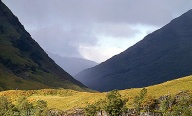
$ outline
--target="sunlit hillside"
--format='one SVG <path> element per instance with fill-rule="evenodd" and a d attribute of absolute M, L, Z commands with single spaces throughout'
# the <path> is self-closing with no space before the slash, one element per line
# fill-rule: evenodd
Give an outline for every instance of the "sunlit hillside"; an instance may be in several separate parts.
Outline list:
<path fill-rule="evenodd" d="M 27 90 L 29 91 L 23 90 L 14 90 L 4 91 L 0 92 L 0 96 L 5 96 L 10 99 L 13 103 L 20 96 L 27 96 L 29 101 L 33 102 L 38 100 L 42 100 L 47 101 L 49 109 L 55 108 L 53 109 L 67 110 L 75 108 L 83 108 L 89 104 L 93 104 L 101 99 L 105 99 L 105 97 L 106 93 L 96 93 L 84 92 L 80 92 L 72 90 L 62 89 L 43 89 L 41 90 Z M 148 91 L 148 95 L 154 96 L 157 98 L 163 95 L 165 95 L 169 94 L 174 95 L 180 92 L 181 91 L 188 90 L 192 91 L 192 76 L 189 76 L 170 81 L 160 84 L 152 86 L 146 87 Z M 123 97 L 128 99 L 128 101 L 127 105 L 130 107 L 133 101 L 133 98 L 137 95 L 138 95 L 141 89 L 142 88 L 137 88 L 133 89 L 121 90 L 120 92 L 122 96 Z"/>

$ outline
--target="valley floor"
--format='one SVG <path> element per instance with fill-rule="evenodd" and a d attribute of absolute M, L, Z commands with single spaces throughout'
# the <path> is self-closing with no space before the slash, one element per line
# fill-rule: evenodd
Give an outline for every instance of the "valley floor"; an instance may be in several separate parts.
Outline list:
<path fill-rule="evenodd" d="M 47 104 L 48 109 L 52 109 L 52 111 L 56 110 L 57 111 L 64 111 L 64 112 L 68 111 L 75 112 L 79 109 L 83 109 L 87 107 L 88 105 L 97 103 L 98 101 L 105 100 L 108 93 L 108 92 L 99 93 L 99 92 L 94 93 L 86 92 L 80 92 L 72 90 L 64 89 L 44 89 L 40 90 L 14 90 L 2 91 L 0 92 L 0 96 L 4 96 L 5 97 L 14 104 L 18 97 L 23 96 L 27 97 L 27 100 L 31 103 L 39 101 L 37 100 L 42 100 L 48 103 Z M 191 93 L 192 89 L 192 76 L 188 76 L 182 78 L 170 81 L 160 84 L 152 86 L 146 87 L 147 91 L 147 96 L 150 96 L 155 99 L 159 99 L 163 96 L 171 95 L 169 96 L 175 96 L 180 93 L 184 92 L 188 91 L 187 92 Z M 135 101 L 135 96 L 138 96 L 143 88 L 136 88 L 132 89 L 122 90 L 118 91 L 123 99 L 127 99 L 126 106 L 128 109 L 132 109 Z"/>

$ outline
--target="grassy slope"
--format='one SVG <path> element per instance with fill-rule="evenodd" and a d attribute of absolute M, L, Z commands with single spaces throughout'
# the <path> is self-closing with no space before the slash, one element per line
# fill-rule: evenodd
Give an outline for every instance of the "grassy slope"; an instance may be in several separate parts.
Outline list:
<path fill-rule="evenodd" d="M 9 10 L 9 8 L 0 1 L 0 90 L 16 89 L 16 88 L 28 90 L 29 89 L 37 89 L 52 88 L 54 87 L 55 89 L 60 88 L 70 89 L 80 91 L 93 91 L 84 86 L 83 84 L 76 80 L 65 71 L 61 68 L 50 58 L 48 56 L 35 40 L 31 38 L 31 35 L 25 30 L 23 25 L 19 21 L 17 17 Z"/>
<path fill-rule="evenodd" d="M 49 87 L 59 87 L 68 88 L 80 91 L 88 91 L 90 90 L 84 87 L 80 87 L 72 83 L 69 80 L 65 79 L 67 80 L 58 81 L 57 79 L 58 77 L 59 76 L 51 72 L 50 74 L 39 69 L 36 69 L 36 71 L 34 74 L 32 70 L 27 71 L 23 74 L 20 75 L 28 75 L 26 77 L 28 81 L 24 80 L 25 79 L 20 78 L 14 74 L 8 69 L 0 63 L 0 88 L 4 90 L 12 89 L 17 88 L 29 90 L 27 89 L 40 89 Z M 18 66 L 18 69 L 23 70 L 26 65 L 35 67 L 39 67 L 29 58 L 23 58 L 19 50 L 19 49 L 13 47 L 10 42 L 5 39 L 6 37 L 0 34 L 0 57 L 2 57 L 4 59 L 9 59 L 11 63 Z M 24 84 L 19 83 L 15 83 L 14 79 L 15 80 L 21 80 L 23 83 Z M 21 69 L 19 68 L 20 66 L 21 68 Z M 31 80 L 31 84 L 30 82 Z"/>
<path fill-rule="evenodd" d="M 1 69 L 3 68 L 1 68 L 2 66 L 0 63 L 0 90 L 9 89 L 7 90 L 12 89 L 19 89 L 23 90 L 23 89 L 27 90 L 36 89 L 44 88 L 48 88 L 49 87 L 43 84 L 38 82 L 25 80 L 16 76 L 9 72 L 7 72 Z"/>
<path fill-rule="evenodd" d="M 153 97 L 158 98 L 163 95 L 169 95 L 167 94 L 174 95 L 175 95 L 181 91 L 189 90 L 192 91 L 192 74 L 191 76 L 187 76 L 182 78 L 177 79 L 165 82 L 160 84 L 147 87 L 146 87 L 148 91 L 148 95 L 151 96 L 155 96 Z M 128 97 L 129 99 L 129 106 L 133 100 L 134 96 L 139 94 L 139 93 L 142 88 L 134 88 L 136 89 L 132 89 L 124 90 L 120 91 L 121 93 L 124 97 Z"/>
<path fill-rule="evenodd" d="M 42 84 L 42 83 L 35 80 L 27 79 L 28 80 L 24 79 L 23 79 L 15 75 L 5 68 L 0 63 L 0 91 L 5 90 L 12 90 L 16 89 L 23 90 L 35 90 L 45 88 L 43 89 L 50 88 L 52 87 L 48 86 L 44 84 Z M 51 78 L 51 76 L 47 75 L 47 82 L 49 78 L 50 83 L 52 80 L 52 85 L 54 84 L 59 86 L 60 84 L 62 87 L 66 88 L 70 88 L 78 91 L 87 91 L 94 92 L 94 91 L 87 88 L 80 88 L 79 86 L 72 84 L 70 83 L 72 82 L 65 81 L 65 87 L 63 86 L 63 82 L 54 82 L 54 79 Z M 38 75 L 34 75 L 31 73 L 30 72 L 31 77 L 34 76 L 34 77 L 38 77 Z M 59 88 L 57 87 L 53 87 L 52 88 Z"/>
<path fill-rule="evenodd" d="M 55 108 L 63 110 L 67 110 L 73 108 L 81 107 L 85 107 L 87 104 L 88 103 L 93 103 L 101 99 L 104 99 L 106 94 L 107 93 L 95 93 L 83 92 L 79 92 L 71 90 L 63 89 L 44 89 L 42 90 L 28 90 L 30 91 L 12 90 L 8 91 L 0 92 L 0 95 L 9 96 L 10 99 L 14 101 L 16 97 L 23 95 L 28 96 L 28 99 L 31 101 L 35 101 L 40 99 L 44 100 L 48 102 L 48 107 L 51 108 Z M 152 86 L 147 87 L 148 91 L 148 95 L 154 96 L 157 98 L 161 96 L 162 95 L 170 94 L 173 95 L 177 94 L 179 91 L 184 90 L 192 90 L 192 76 L 189 76 L 170 81 L 160 84 Z M 140 92 L 141 88 L 137 88 L 133 89 L 122 90 L 119 92 L 123 95 L 122 96 L 129 99 L 129 101 L 127 105 L 130 105 L 133 100 L 134 96 L 135 96 Z"/>

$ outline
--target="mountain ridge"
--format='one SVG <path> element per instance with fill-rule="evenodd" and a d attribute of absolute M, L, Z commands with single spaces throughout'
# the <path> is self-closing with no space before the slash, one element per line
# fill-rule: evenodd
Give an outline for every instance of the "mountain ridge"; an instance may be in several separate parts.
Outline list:
<path fill-rule="evenodd" d="M 188 11 L 179 17 L 174 19 L 169 23 L 161 28 L 148 35 L 142 40 L 137 43 L 118 55 L 117 55 L 102 63 L 90 69 L 85 70 L 79 73 L 75 78 L 82 82 L 87 86 L 93 89 L 101 91 L 108 91 L 114 89 L 122 89 L 147 86 L 154 84 L 157 84 L 162 82 L 185 76 L 192 74 L 192 70 L 190 67 L 192 64 L 189 60 L 192 56 L 192 51 L 191 47 L 192 40 L 191 36 L 192 28 L 191 30 L 192 24 L 192 10 Z"/>
<path fill-rule="evenodd" d="M 58 88 L 60 87 L 65 88 L 69 88 L 71 89 L 84 91 L 88 90 L 88 88 L 78 81 L 76 80 L 61 68 L 50 58 L 48 56 L 45 52 L 34 39 L 32 39 L 30 34 L 25 30 L 23 25 L 19 22 L 19 20 L 4 3 L 0 1 L 0 54 L 1 74 L 0 74 L 2 83 L 5 83 L 3 87 L 0 85 L 2 89 L 14 89 L 18 87 L 16 86 L 21 86 L 21 83 L 28 82 L 30 83 L 30 81 L 37 85 L 41 84 L 43 86 L 39 86 L 39 88 L 39 89 L 47 87 L 54 87 Z M 7 78 L 7 81 L 9 80 L 4 72 L 6 72 L 10 75 L 12 75 L 10 81 L 6 82 L 6 79 L 4 80 L 1 78 Z M 27 84 L 26 88 L 34 89 L 33 88 L 37 89 L 38 87 L 34 87 L 31 85 L 29 85 L 33 87 L 27 87 Z M 14 83 L 14 87 L 9 84 L 11 83 L 10 82 Z"/>
<path fill-rule="evenodd" d="M 82 58 L 68 57 L 63 57 L 56 54 L 52 54 L 52 53 L 45 51 L 48 53 L 49 57 L 51 57 L 57 64 L 71 75 L 74 76 L 78 73 L 85 69 L 90 68 L 98 64 L 99 63 L 93 62 L 95 61 L 87 60 Z"/>

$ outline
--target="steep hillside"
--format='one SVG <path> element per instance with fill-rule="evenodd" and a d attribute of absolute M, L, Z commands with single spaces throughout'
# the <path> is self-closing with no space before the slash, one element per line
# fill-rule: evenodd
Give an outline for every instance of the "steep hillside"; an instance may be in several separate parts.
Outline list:
<path fill-rule="evenodd" d="M 97 63 L 93 61 L 88 60 L 80 58 L 68 57 L 62 57 L 56 54 L 53 54 L 49 52 L 47 52 L 49 56 L 50 57 L 62 68 L 71 75 L 74 76 L 80 72 L 88 68 L 90 68 L 97 65 L 99 63 Z"/>
<path fill-rule="evenodd" d="M 83 84 L 76 80 L 63 70 L 51 59 L 48 56 L 40 46 L 31 37 L 29 33 L 25 30 L 23 26 L 19 21 L 17 17 L 13 15 L 11 11 L 5 6 L 5 4 L 0 1 L 0 88 L 4 90 L 11 89 L 36 89 L 52 87 L 57 87 L 68 88 L 76 90 L 80 90 L 83 91 L 87 89 Z"/>
<path fill-rule="evenodd" d="M 101 63 L 101 64 L 89 69 L 82 71 L 75 77 L 84 84 L 92 89 L 102 91 L 106 91 L 114 89 L 124 89 L 129 88 L 142 87 L 160 83 L 163 82 L 192 74 L 192 63 L 190 59 L 192 59 L 192 10 L 191 10 L 179 17 L 173 20 L 168 24 L 160 29 L 148 35 L 142 40 L 136 44 L 120 54 L 113 57 L 105 62 Z"/>

